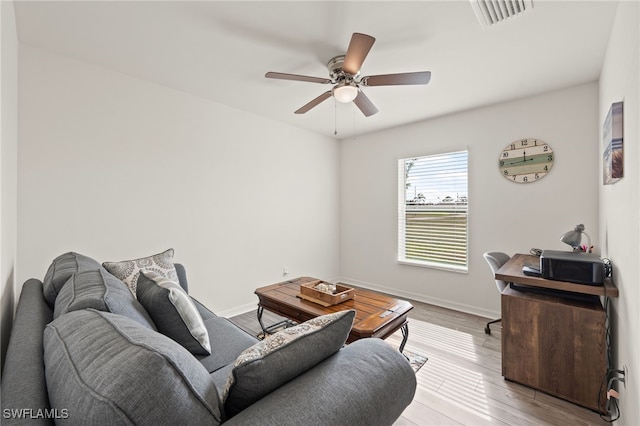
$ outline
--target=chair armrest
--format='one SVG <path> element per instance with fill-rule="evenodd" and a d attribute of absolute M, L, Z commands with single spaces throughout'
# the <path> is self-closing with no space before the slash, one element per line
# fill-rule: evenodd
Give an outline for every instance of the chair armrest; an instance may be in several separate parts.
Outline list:
<path fill-rule="evenodd" d="M 391 425 L 411 402 L 416 391 L 416 381 L 415 374 L 404 356 L 398 351 L 380 339 L 371 338 L 359 340 L 349 345 L 313 368 L 260 400 L 232 418 L 225 424 L 234 425 L 260 424 L 295 425 L 361 424 L 372 425 Z"/>

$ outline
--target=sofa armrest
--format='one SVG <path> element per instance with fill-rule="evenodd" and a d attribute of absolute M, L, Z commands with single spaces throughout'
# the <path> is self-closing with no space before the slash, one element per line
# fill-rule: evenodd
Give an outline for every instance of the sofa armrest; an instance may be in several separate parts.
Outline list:
<path fill-rule="evenodd" d="M 260 424 L 265 425 L 313 425 L 346 424 L 391 425 L 412 401 L 416 388 L 415 374 L 407 361 L 401 353 L 380 339 L 371 338 L 359 340 L 349 345 L 313 368 L 255 403 L 232 418 L 225 424 L 234 425 Z"/>
<path fill-rule="evenodd" d="M 43 296 L 43 287 L 41 281 L 34 279 L 29 279 L 23 286 L 19 300 L 7 351 L 2 378 L 2 424 L 10 424 L 14 421 L 24 423 L 24 416 L 33 424 L 53 424 L 53 420 L 41 417 L 37 418 L 39 410 L 50 410 L 44 368 L 43 333 L 46 326 L 52 319 L 53 313 Z M 14 417 L 19 415 L 23 416 L 22 420 Z"/>
<path fill-rule="evenodd" d="M 188 293 L 189 291 L 188 287 L 188 283 L 186 273 L 186 269 L 182 264 L 178 263 L 174 263 L 174 266 L 176 270 L 176 272 L 178 276 L 178 280 L 181 287 Z"/>
<path fill-rule="evenodd" d="M 182 264 L 178 263 L 173 263 L 177 273 L 180 286 L 188 293 L 189 291 L 187 278 L 186 273 L 186 268 Z M 191 298 L 199 312 L 204 321 L 210 318 L 217 317 L 217 315 L 203 305 L 197 300 L 192 297 Z"/>

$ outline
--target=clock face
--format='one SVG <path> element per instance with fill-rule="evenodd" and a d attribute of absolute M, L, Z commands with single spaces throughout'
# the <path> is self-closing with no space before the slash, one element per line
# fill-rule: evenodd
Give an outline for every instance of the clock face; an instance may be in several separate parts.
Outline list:
<path fill-rule="evenodd" d="M 503 177 L 513 182 L 522 183 L 531 183 L 537 181 L 546 176 L 553 166 L 554 156 L 552 149 L 548 144 L 540 140 L 534 139 L 520 139 L 506 146 L 503 150 L 499 158 L 499 170 Z"/>

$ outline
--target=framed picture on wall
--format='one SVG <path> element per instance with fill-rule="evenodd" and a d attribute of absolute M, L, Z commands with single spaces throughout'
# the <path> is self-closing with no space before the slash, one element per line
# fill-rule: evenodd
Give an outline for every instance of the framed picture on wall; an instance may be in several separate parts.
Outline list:
<path fill-rule="evenodd" d="M 612 184 L 623 178 L 624 166 L 623 143 L 623 102 L 617 102 L 612 104 L 603 125 L 603 145 L 604 149 L 603 156 L 603 185 Z"/>

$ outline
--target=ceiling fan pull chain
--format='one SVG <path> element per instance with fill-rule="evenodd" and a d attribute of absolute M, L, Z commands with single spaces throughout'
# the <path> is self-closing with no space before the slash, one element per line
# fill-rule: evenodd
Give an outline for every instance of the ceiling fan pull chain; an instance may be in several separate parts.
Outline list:
<path fill-rule="evenodd" d="M 355 109 L 354 107 L 353 114 L 353 139 L 355 142 L 356 138 L 356 114 Z"/>
<path fill-rule="evenodd" d="M 337 135 L 337 102 L 334 97 L 334 136 Z"/>

